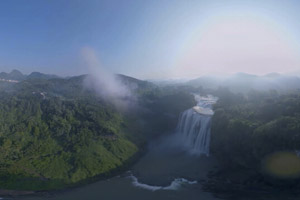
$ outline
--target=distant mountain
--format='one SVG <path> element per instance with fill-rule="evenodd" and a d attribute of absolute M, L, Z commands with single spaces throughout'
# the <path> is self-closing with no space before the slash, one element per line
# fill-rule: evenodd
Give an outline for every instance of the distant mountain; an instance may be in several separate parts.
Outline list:
<path fill-rule="evenodd" d="M 157 85 L 162 86 L 176 85 L 177 84 L 179 85 L 188 81 L 189 80 L 191 79 L 182 78 L 180 79 L 176 78 L 178 79 L 150 79 L 146 80 Z"/>
<path fill-rule="evenodd" d="M 17 70 L 13 70 L 9 73 L 3 72 L 0 73 L 0 79 L 11 80 L 15 80 L 20 81 L 26 79 L 26 76 L 21 73 L 21 72 Z"/>
<path fill-rule="evenodd" d="M 21 80 L 25 79 L 26 76 L 21 73 L 21 72 L 17 70 L 13 70 L 13 71 L 9 73 L 9 74 L 10 79 L 17 80 Z"/>
<path fill-rule="evenodd" d="M 44 74 L 39 72 L 32 72 L 31 74 L 27 76 L 27 79 L 48 79 L 59 78 L 59 76 L 55 75 L 48 74 Z"/>
<path fill-rule="evenodd" d="M 270 73 L 263 76 L 266 77 L 274 78 L 282 76 L 281 74 L 277 73 Z"/>
<path fill-rule="evenodd" d="M 2 79 L 6 79 L 8 76 L 8 74 L 4 72 L 1 72 L 0 75 L 1 80 Z"/>
<path fill-rule="evenodd" d="M 273 89 L 281 91 L 288 91 L 293 90 L 300 89 L 300 78 L 296 76 L 292 76 L 284 75 L 276 73 L 272 73 L 261 76 L 254 75 L 245 73 L 238 73 L 228 77 L 224 78 L 208 77 L 200 77 L 186 82 L 187 85 L 197 87 L 201 86 L 207 88 L 215 89 L 219 87 L 225 87 L 229 88 L 232 92 L 247 92 L 252 89 L 259 90 L 268 90 Z"/>
<path fill-rule="evenodd" d="M 59 78 L 59 76 L 55 75 L 45 74 L 38 72 L 33 72 L 29 75 L 25 75 L 20 72 L 21 71 L 16 70 L 12 70 L 10 73 L 2 72 L 0 74 L 0 79 L 9 80 L 17 81 L 21 81 L 29 79 L 45 79 L 47 80 L 55 78 Z"/>
<path fill-rule="evenodd" d="M 56 75 L 50 74 L 46 74 L 39 72 L 33 72 L 28 75 L 25 75 L 21 73 L 21 72 L 17 70 L 14 70 L 9 73 L 3 72 L 0 73 L 0 79 L 3 79 L 8 81 L 11 80 L 18 82 L 19 81 L 30 80 L 31 82 L 38 79 L 41 80 L 62 79 L 64 79 L 73 84 L 82 84 L 82 83 L 85 79 L 89 79 L 89 75 L 85 74 L 86 75 L 73 76 L 65 78 L 60 77 Z M 153 83 L 146 81 L 140 80 L 135 78 L 120 74 L 115 74 L 116 80 L 117 80 L 131 89 L 137 89 L 137 88 L 141 89 L 149 88 L 155 86 Z"/>
<path fill-rule="evenodd" d="M 12 88 L 18 89 L 16 88 L 26 91 L 31 90 L 29 91 L 34 91 L 43 89 L 43 91 L 51 92 L 55 92 L 57 94 L 68 94 L 72 95 L 73 90 L 76 89 L 80 91 L 84 89 L 82 88 L 87 86 L 86 81 L 93 77 L 89 75 L 85 74 L 86 75 L 73 76 L 65 78 L 60 77 L 56 75 L 46 74 L 38 72 L 32 72 L 31 74 L 27 75 L 22 74 L 19 70 L 14 70 L 10 73 L 2 72 L 0 74 L 0 88 L 12 89 L 8 86 L 12 83 L 17 83 L 22 81 L 22 83 L 17 86 Z M 142 91 L 146 91 L 154 89 L 156 85 L 150 82 L 141 80 L 135 78 L 120 74 L 115 74 L 115 80 L 120 82 L 121 84 L 126 86 L 130 91 L 134 93 L 138 93 Z M 64 87 L 61 86 L 64 85 Z"/>
<path fill-rule="evenodd" d="M 120 82 L 126 86 L 131 89 L 135 89 L 138 88 L 140 89 L 151 88 L 155 86 L 153 83 L 146 81 L 140 80 L 135 78 L 120 74 L 116 74 L 116 79 L 120 81 Z"/>
<path fill-rule="evenodd" d="M 222 81 L 223 81 L 223 79 L 211 76 L 202 76 L 204 77 L 200 77 L 196 79 L 191 80 L 185 83 L 186 84 L 191 86 L 198 87 L 200 86 L 204 88 L 210 88 L 214 89 L 219 87 L 220 86 Z"/>

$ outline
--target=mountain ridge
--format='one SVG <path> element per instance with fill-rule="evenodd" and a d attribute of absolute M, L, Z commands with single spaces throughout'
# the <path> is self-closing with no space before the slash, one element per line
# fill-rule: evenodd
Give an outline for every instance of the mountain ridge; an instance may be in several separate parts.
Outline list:
<path fill-rule="evenodd" d="M 28 75 L 24 74 L 18 70 L 14 69 L 12 71 L 8 73 L 6 72 L 1 72 L 0 75 L 0 79 L 9 80 L 17 81 L 21 81 L 29 79 L 45 79 L 60 78 L 59 76 L 50 74 L 47 74 L 39 72 L 33 72 Z"/>
<path fill-rule="evenodd" d="M 208 76 L 203 76 L 186 82 L 185 85 L 196 87 L 200 86 L 212 89 L 216 89 L 219 87 L 226 87 L 235 92 L 247 92 L 251 90 L 269 90 L 276 89 L 274 90 L 284 91 L 295 90 L 300 89 L 300 78 L 296 76 L 279 74 L 280 73 L 271 73 L 263 75 L 256 75 L 244 73 L 237 73 L 231 76 L 219 78 L 220 77 Z"/>

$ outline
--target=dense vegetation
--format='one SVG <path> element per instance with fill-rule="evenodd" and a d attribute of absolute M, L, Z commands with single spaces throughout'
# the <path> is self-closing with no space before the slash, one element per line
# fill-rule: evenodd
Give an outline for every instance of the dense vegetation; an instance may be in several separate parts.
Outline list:
<path fill-rule="evenodd" d="M 31 79 L 22 81 L 18 83 L 11 83 L 1 82 L 0 111 L 0 188 L 11 189 L 34 190 L 56 189 L 76 184 L 93 177 L 106 176 L 123 166 L 135 155 L 141 150 L 147 139 L 175 127 L 174 125 L 180 112 L 194 104 L 193 99 L 190 95 L 181 91 L 159 88 L 149 83 L 128 77 L 120 76 L 125 85 L 134 85 L 132 92 L 134 97 L 122 100 L 136 105 L 127 104 L 130 109 L 119 111 L 116 105 L 96 94 L 94 90 L 84 86 L 85 75 L 68 79 Z"/>
<path fill-rule="evenodd" d="M 223 166 L 234 170 L 238 168 L 251 169 L 262 173 L 262 164 L 265 158 L 277 152 L 294 152 L 300 149 L 300 93 L 296 92 L 288 94 L 279 94 L 275 91 L 264 92 L 250 91 L 247 95 L 235 94 L 223 88 L 216 92 L 220 98 L 218 102 L 214 107 L 215 113 L 212 124 L 212 142 L 211 147 L 214 154 L 219 160 Z"/>
<path fill-rule="evenodd" d="M 0 165 L 1 175 L 8 178 L 1 178 L 1 183 L 10 188 L 10 183 L 15 187 L 16 181 L 25 189 L 32 189 L 32 186 L 16 180 L 10 180 L 12 178 L 27 180 L 31 178 L 39 179 L 43 184 L 37 183 L 36 187 L 41 187 L 41 190 L 46 183 L 46 188 L 50 187 L 56 187 L 58 183 L 74 183 L 93 176 L 109 172 L 110 170 L 119 166 L 133 155 L 137 151 L 137 147 L 131 142 L 125 139 L 121 131 L 121 127 L 123 122 L 122 116 L 112 108 L 104 104 L 100 101 L 90 99 L 68 100 L 63 100 L 57 97 L 52 97 L 44 99 L 39 95 L 21 96 L 2 95 L 0 101 L 0 140 L 1 144 L 0 149 Z"/>

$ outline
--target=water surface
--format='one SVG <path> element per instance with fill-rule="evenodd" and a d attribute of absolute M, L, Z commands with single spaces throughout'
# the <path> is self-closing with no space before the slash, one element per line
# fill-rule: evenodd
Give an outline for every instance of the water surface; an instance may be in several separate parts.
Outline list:
<path fill-rule="evenodd" d="M 187 199 L 191 200 L 198 199 L 211 200 L 216 199 L 210 194 L 202 191 L 201 186 L 201 180 L 205 179 L 208 171 L 214 167 L 215 161 L 211 158 L 204 156 L 199 156 L 191 155 L 187 152 L 175 148 L 162 146 L 166 142 L 168 141 L 168 136 L 162 140 L 154 142 L 150 145 L 148 153 L 141 158 L 131 169 L 131 170 L 119 176 L 106 180 L 100 181 L 77 188 L 44 196 L 35 196 L 18 198 L 16 199 L 37 200 L 43 200 L 47 199 L 60 200 L 84 200 L 82 199 L 92 200 L 107 199 L 105 200 L 116 199 L 157 200 L 177 199 L 179 200 Z"/>

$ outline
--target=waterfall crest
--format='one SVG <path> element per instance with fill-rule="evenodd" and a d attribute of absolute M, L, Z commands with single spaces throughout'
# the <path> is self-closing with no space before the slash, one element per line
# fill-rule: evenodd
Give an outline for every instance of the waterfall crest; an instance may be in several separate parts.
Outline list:
<path fill-rule="evenodd" d="M 178 137 L 178 142 L 187 150 L 191 153 L 199 155 L 202 154 L 209 156 L 210 135 L 211 123 L 211 118 L 214 113 L 212 109 L 212 105 L 217 102 L 217 98 L 210 95 L 206 97 L 202 97 L 198 95 L 195 95 L 195 99 L 197 102 L 197 106 L 194 107 L 183 112 L 180 117 L 176 133 Z"/>

